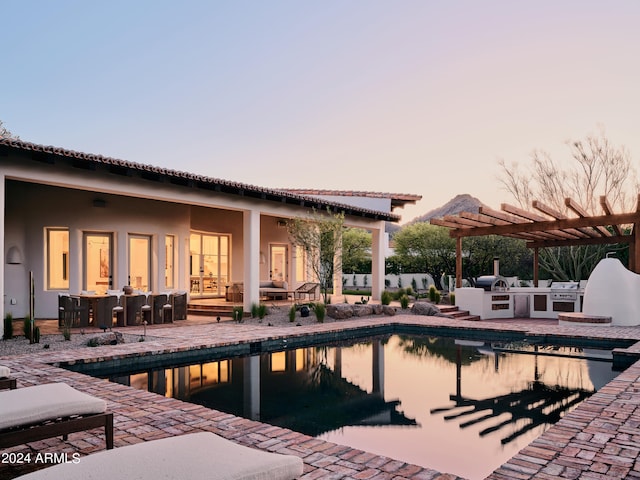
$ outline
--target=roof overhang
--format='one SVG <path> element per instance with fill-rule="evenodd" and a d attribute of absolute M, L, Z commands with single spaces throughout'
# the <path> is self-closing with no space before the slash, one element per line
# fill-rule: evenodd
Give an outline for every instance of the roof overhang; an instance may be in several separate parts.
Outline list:
<path fill-rule="evenodd" d="M 304 209 L 328 210 L 332 212 L 379 221 L 398 222 L 401 216 L 387 212 L 372 210 L 325 200 L 313 196 L 300 194 L 289 191 L 262 187 L 169 169 L 92 154 L 74 151 L 58 147 L 40 145 L 15 139 L 0 139 L 0 159 L 12 153 L 18 153 L 33 161 L 54 165 L 65 162 L 76 168 L 115 176 L 137 177 L 150 182 L 168 183 L 182 188 L 221 193 L 283 204 Z"/>

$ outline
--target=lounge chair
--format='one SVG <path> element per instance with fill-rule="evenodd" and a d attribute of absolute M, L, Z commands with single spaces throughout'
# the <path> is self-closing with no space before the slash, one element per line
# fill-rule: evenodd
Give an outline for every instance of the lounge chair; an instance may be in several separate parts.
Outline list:
<path fill-rule="evenodd" d="M 106 413 L 106 401 L 79 391 L 64 383 L 51 383 L 0 392 L 0 448 L 6 448 L 52 437 L 61 436 L 66 440 L 68 434 L 100 427 L 104 428 L 107 449 L 113 449 L 113 413 Z"/>
<path fill-rule="evenodd" d="M 0 389 L 15 389 L 17 386 L 16 379 L 10 377 L 10 368 L 5 366 L 0 365 Z"/>
<path fill-rule="evenodd" d="M 300 286 L 294 291 L 294 299 L 302 299 L 305 294 L 310 301 L 313 294 L 313 300 L 317 300 L 316 299 L 317 292 L 319 288 L 319 283 L 305 283 Z"/>
<path fill-rule="evenodd" d="M 185 480 L 291 480 L 303 475 L 303 463 L 300 457 L 266 452 L 240 445 L 209 432 L 201 432 L 145 442 L 83 456 L 77 463 L 60 464 L 19 477 L 20 480 L 113 480 L 118 479 L 139 480 Z"/>

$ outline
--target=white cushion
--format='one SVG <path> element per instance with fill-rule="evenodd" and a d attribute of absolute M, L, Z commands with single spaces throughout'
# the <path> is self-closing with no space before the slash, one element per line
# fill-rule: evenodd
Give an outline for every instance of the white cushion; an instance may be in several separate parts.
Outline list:
<path fill-rule="evenodd" d="M 51 383 L 0 392 L 0 429 L 35 424 L 48 420 L 76 415 L 101 413 L 106 411 L 106 401 L 79 391 L 64 383 Z"/>
<path fill-rule="evenodd" d="M 0 365 L 0 378 L 5 378 L 10 376 L 10 368 L 2 365 Z"/>
<path fill-rule="evenodd" d="M 81 458 L 77 463 L 62 464 L 47 468 L 19 477 L 22 480 L 115 480 L 120 479 L 139 480 L 291 480 L 303 475 L 303 463 L 301 458 L 291 455 L 282 455 L 258 450 L 240 445 L 209 432 L 202 432 L 146 442 L 119 448 L 97 452 Z"/>

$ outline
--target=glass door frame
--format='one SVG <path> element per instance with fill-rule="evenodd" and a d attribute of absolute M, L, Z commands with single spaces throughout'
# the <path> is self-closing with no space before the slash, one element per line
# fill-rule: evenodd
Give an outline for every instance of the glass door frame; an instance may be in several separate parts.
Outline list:
<path fill-rule="evenodd" d="M 190 259 L 189 263 L 190 279 L 190 291 L 192 296 L 205 296 L 210 295 L 217 296 L 221 296 L 225 295 L 225 288 L 230 280 L 231 264 L 230 266 L 231 252 L 231 234 L 196 231 L 191 231 L 190 236 Z M 206 257 L 214 257 L 213 262 L 216 271 L 205 271 Z M 212 253 L 205 252 L 205 241 L 213 240 L 215 245 Z M 193 242 L 196 236 L 196 249 L 192 249 Z M 200 257 L 195 261 L 194 256 Z"/>
<path fill-rule="evenodd" d="M 284 281 L 288 283 L 289 279 L 289 244 L 283 243 L 269 243 L 269 280 Z"/>
<path fill-rule="evenodd" d="M 85 231 L 83 234 L 83 290 L 94 290 L 98 293 L 104 293 L 109 289 L 113 289 L 113 275 L 114 257 L 113 253 L 114 241 L 114 236 L 113 232 L 103 232 Z M 90 237 L 101 237 L 107 239 L 106 249 L 102 248 L 99 251 L 99 256 L 94 264 L 94 259 L 89 258 L 90 253 L 88 246 L 88 241 Z M 89 265 L 93 264 L 98 266 L 97 273 L 97 277 L 100 281 L 96 280 L 95 284 L 89 285 Z"/>
<path fill-rule="evenodd" d="M 152 272 L 152 264 L 151 260 L 152 252 L 152 236 L 143 234 L 128 234 L 128 257 L 127 261 L 128 277 L 128 285 L 132 286 L 135 290 L 140 290 L 146 292 L 151 292 Z M 145 240 L 147 249 L 146 256 L 146 278 L 141 277 L 141 281 L 139 283 L 132 278 L 132 240 Z"/>

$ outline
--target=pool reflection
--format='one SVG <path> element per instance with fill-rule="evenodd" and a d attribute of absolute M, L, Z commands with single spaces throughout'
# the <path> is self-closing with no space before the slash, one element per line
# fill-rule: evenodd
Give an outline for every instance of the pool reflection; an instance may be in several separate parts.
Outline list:
<path fill-rule="evenodd" d="M 111 378 L 115 381 L 237 415 L 292 429 L 330 441 L 472 479 L 483 478 L 616 375 L 609 362 L 592 360 L 596 355 L 577 349 L 510 344 L 488 344 L 442 337 L 392 335 L 349 344 L 306 348 L 149 371 Z"/>

